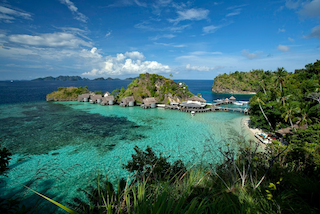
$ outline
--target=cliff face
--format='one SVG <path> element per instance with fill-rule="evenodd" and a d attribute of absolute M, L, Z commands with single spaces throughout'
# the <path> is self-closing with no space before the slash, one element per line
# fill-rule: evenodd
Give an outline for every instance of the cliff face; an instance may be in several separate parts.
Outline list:
<path fill-rule="evenodd" d="M 252 70 L 254 71 L 246 72 L 239 72 L 237 71 L 228 75 L 229 74 L 225 74 L 219 75 L 214 79 L 214 83 L 212 87 L 212 91 L 216 93 L 249 93 L 251 94 L 256 93 L 259 87 L 259 83 L 262 79 L 262 76 L 264 72 L 261 70 Z"/>
<path fill-rule="evenodd" d="M 143 98 L 150 97 L 155 97 L 158 103 L 181 102 L 194 95 L 189 91 L 187 86 L 184 84 L 180 85 L 172 80 L 156 74 L 151 74 L 145 73 L 147 74 L 142 74 L 136 79 L 131 82 L 128 86 L 126 90 L 122 90 L 117 96 L 118 100 L 120 100 L 125 97 L 129 96 L 133 96 L 137 102 L 142 102 Z"/>

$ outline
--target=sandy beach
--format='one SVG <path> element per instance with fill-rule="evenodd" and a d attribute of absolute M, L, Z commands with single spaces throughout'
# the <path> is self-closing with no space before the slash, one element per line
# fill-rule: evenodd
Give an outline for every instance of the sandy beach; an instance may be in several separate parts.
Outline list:
<path fill-rule="evenodd" d="M 255 136 L 256 133 L 262 133 L 266 134 L 267 133 L 263 132 L 263 130 L 256 128 L 250 127 L 250 119 L 249 117 L 247 118 L 243 118 L 242 121 L 242 126 L 247 129 L 250 133 L 251 137 L 255 139 L 258 143 L 259 142 L 263 149 L 264 148 L 266 147 L 266 144 L 263 143 L 258 140 Z"/>

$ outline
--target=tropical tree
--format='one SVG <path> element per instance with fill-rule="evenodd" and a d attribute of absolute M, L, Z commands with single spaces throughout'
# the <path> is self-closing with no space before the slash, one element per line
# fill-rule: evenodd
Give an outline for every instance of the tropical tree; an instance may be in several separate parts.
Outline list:
<path fill-rule="evenodd" d="M 256 95 L 251 102 L 253 105 L 256 104 L 258 104 L 261 112 L 262 112 L 262 113 L 264 117 L 268 123 L 271 129 L 274 131 L 274 130 L 270 122 L 263 109 L 261 105 L 261 104 L 264 105 L 265 105 L 265 104 L 260 97 Z"/>
<path fill-rule="evenodd" d="M 291 104 L 292 103 L 288 103 L 285 107 L 285 112 L 281 115 L 284 119 L 286 123 L 289 119 L 290 124 L 292 128 L 292 129 L 296 130 L 293 124 L 293 119 L 295 118 L 296 114 L 300 112 L 300 108 Z"/>
<path fill-rule="evenodd" d="M 285 83 L 285 78 L 287 75 L 287 71 L 282 67 L 280 68 L 278 68 L 276 72 L 275 70 L 275 72 L 277 79 L 277 83 L 279 84 L 280 88 L 280 92 L 282 95 L 282 89 Z"/>

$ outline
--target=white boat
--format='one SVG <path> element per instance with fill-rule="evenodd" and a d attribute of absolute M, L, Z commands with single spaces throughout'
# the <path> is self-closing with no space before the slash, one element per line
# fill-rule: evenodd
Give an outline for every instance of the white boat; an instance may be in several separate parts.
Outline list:
<path fill-rule="evenodd" d="M 238 102 L 243 104 L 241 105 L 248 105 L 250 103 L 247 101 L 238 101 Z"/>
<path fill-rule="evenodd" d="M 255 137 L 260 141 L 265 144 L 268 144 L 272 143 L 272 139 L 270 138 L 266 135 L 262 133 L 255 133 Z"/>
<path fill-rule="evenodd" d="M 191 111 L 191 115 L 194 116 L 195 115 L 195 111 Z"/>
<path fill-rule="evenodd" d="M 11 83 L 13 83 L 13 80 L 11 80 Z"/>
<path fill-rule="evenodd" d="M 243 103 L 236 101 L 234 102 L 233 103 L 233 104 L 238 105 L 243 105 Z"/>

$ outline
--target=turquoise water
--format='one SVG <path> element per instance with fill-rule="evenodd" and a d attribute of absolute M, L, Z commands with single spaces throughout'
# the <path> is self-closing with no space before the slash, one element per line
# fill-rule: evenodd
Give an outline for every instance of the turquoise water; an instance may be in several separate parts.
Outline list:
<path fill-rule="evenodd" d="M 6 185 L 1 187 L 0 196 L 7 197 L 19 194 L 25 198 L 24 203 L 33 206 L 40 199 L 39 206 L 46 206 L 46 209 L 52 212 L 56 212 L 56 208 L 48 204 L 38 197 L 23 189 L 19 183 L 28 185 L 32 188 L 62 203 L 71 202 L 74 196 L 84 196 L 77 189 L 86 187 L 89 181 L 95 178 L 99 172 L 107 175 L 111 181 L 115 181 L 119 178 L 131 176 L 122 167 L 131 157 L 135 145 L 143 149 L 148 145 L 158 152 L 170 156 L 171 161 L 181 158 L 187 165 L 198 164 L 213 164 L 221 162 L 221 155 L 218 151 L 219 147 L 223 148 L 226 143 L 236 146 L 233 142 L 237 140 L 238 134 L 244 135 L 248 134 L 241 124 L 241 120 L 248 117 L 240 113 L 220 112 L 199 113 L 194 116 L 189 114 L 173 110 L 157 109 L 143 109 L 139 107 L 125 108 L 117 106 L 105 106 L 74 102 L 35 102 L 37 103 L 0 105 L 0 125 L 0 134 L 1 144 L 9 149 L 13 154 L 8 175 L 1 183 Z"/>

